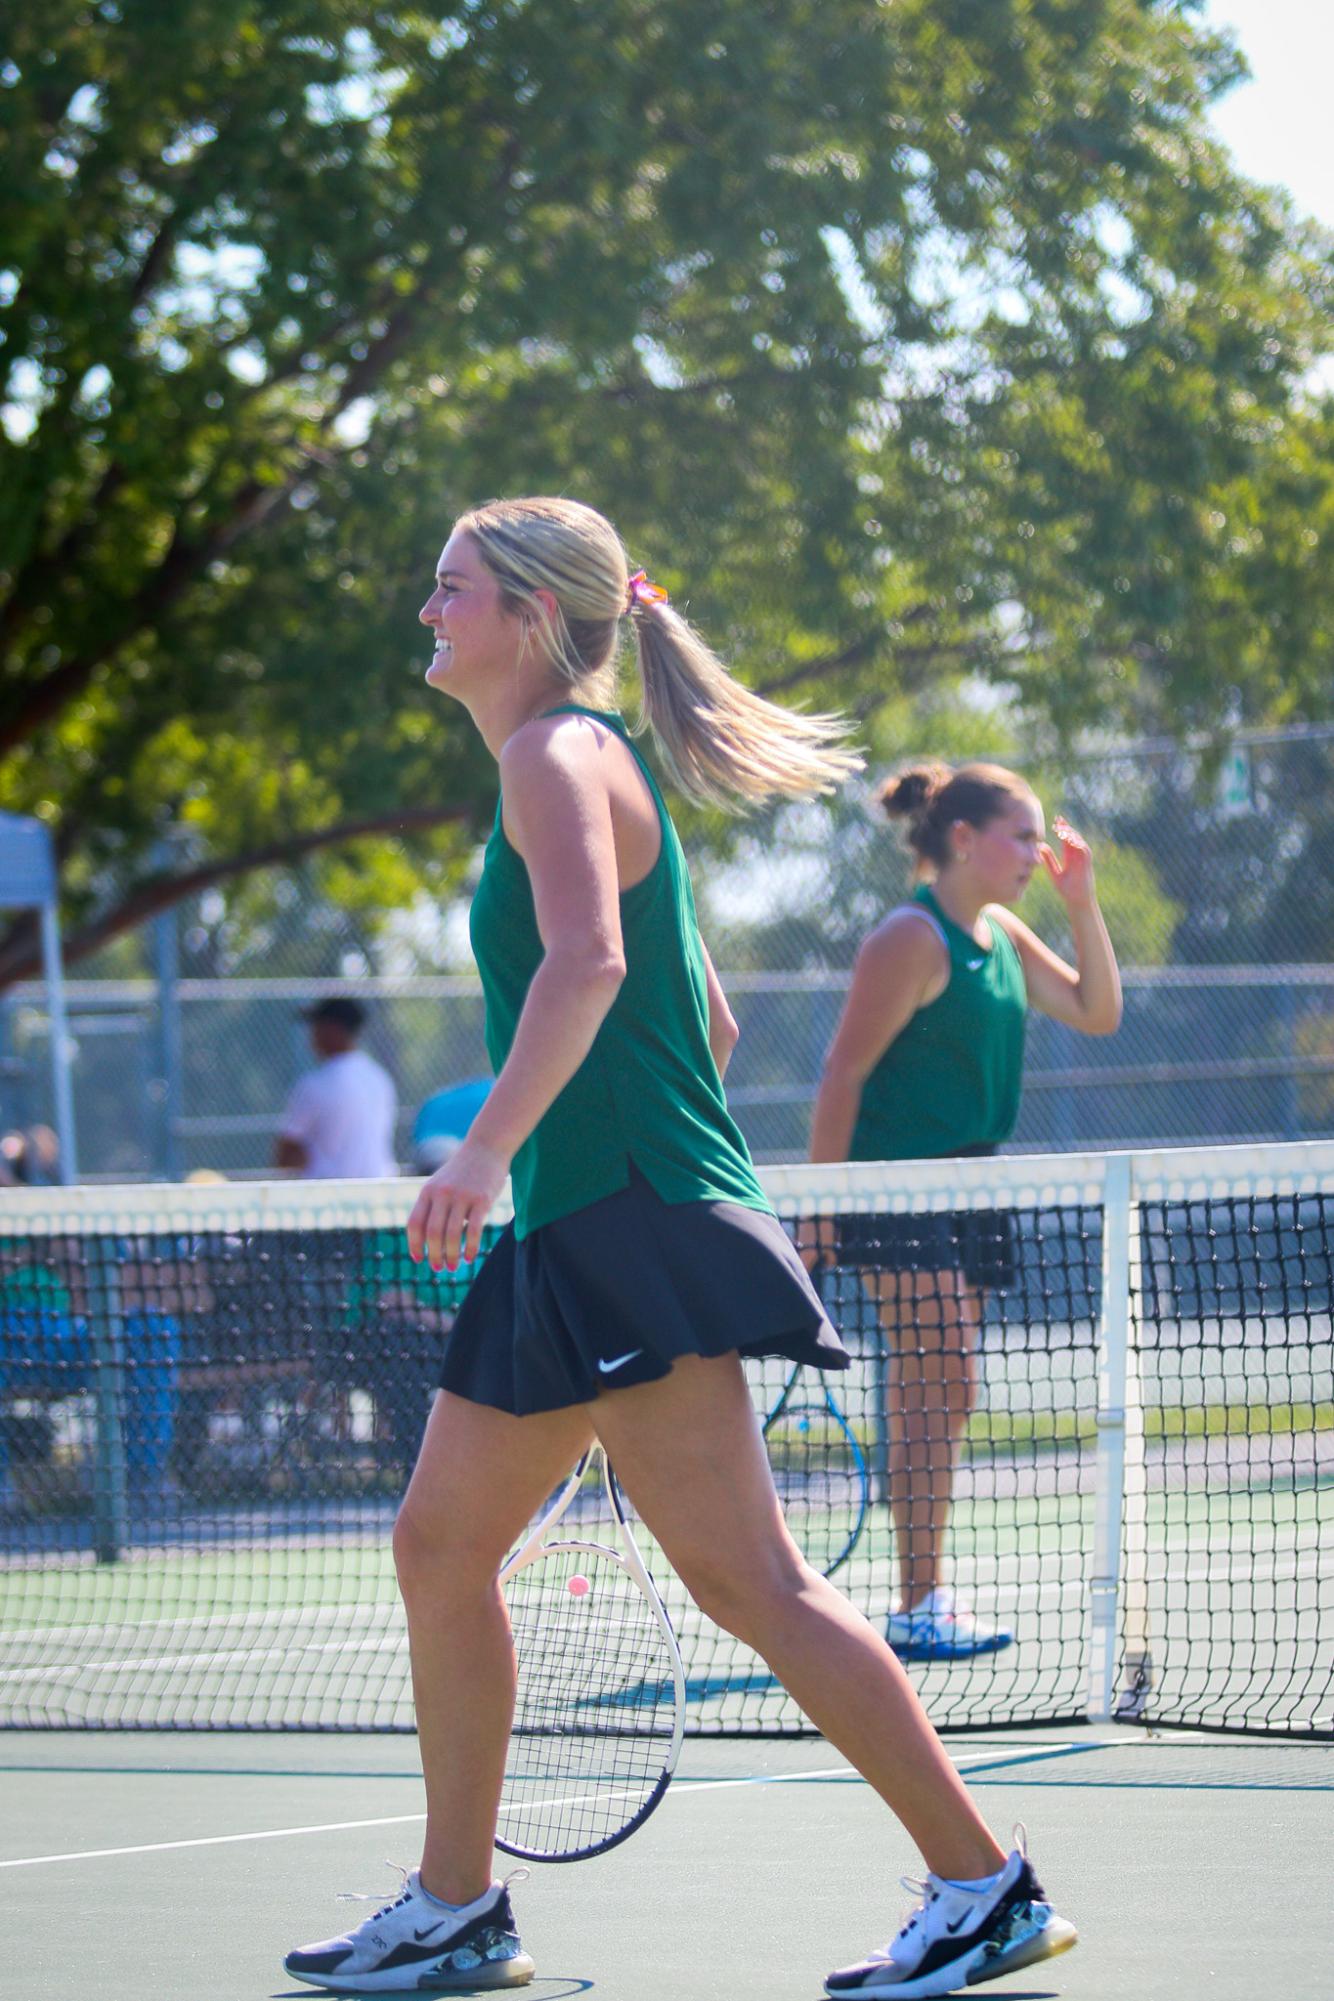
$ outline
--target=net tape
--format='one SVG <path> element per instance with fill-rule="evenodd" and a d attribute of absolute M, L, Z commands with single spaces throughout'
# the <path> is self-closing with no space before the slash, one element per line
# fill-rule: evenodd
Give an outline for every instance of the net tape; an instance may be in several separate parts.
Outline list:
<path fill-rule="evenodd" d="M 810 1557 L 882 1628 L 900 1587 L 899 1554 L 934 1501 L 949 1504 L 945 1574 L 982 1624 L 1012 1636 L 999 1650 L 910 1666 L 940 1728 L 995 1727 L 1113 1714 L 1213 1728 L 1334 1735 L 1334 1143 L 764 1170 L 767 1191 L 789 1228 L 818 1249 L 821 1281 L 854 1363 L 837 1377 L 748 1363 L 752 1391 L 792 1530 Z M 388 1537 L 468 1270 L 451 1278 L 410 1263 L 402 1233 L 411 1183 L 13 1190 L 0 1209 L 0 1722 L 13 1726 L 379 1730 L 412 1727 L 408 1659 Z M 666 1600 L 686 1661 L 691 1732 L 788 1733 L 810 1728 L 762 1663 L 696 1612 L 641 1525 L 637 1534 Z M 575 1510 L 592 1533 L 601 1503 L 591 1491 Z M 944 1439 L 960 1425 L 952 1481 Z"/>

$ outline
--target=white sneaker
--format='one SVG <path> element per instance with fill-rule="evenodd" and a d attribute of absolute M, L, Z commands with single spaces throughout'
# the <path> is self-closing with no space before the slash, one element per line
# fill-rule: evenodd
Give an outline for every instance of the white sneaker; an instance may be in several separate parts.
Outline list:
<path fill-rule="evenodd" d="M 422 1888 L 418 1871 L 404 1872 L 401 1894 L 347 1934 L 289 1952 L 283 1963 L 288 1975 L 335 1993 L 464 1993 L 526 1984 L 534 1977 L 534 1962 L 521 1948 L 508 1893 L 508 1882 L 493 1883 L 482 1896 L 460 1909 L 445 1905 Z"/>
<path fill-rule="evenodd" d="M 938 1586 L 909 1612 L 892 1608 L 887 1620 L 886 1639 L 895 1653 L 904 1660 L 950 1660 L 1001 1650 L 1015 1643 L 1012 1632 L 979 1622 L 950 1586 Z"/>
<path fill-rule="evenodd" d="M 825 1992 L 836 2001 L 924 2001 L 999 1977 L 1072 1948 L 1078 1940 L 1077 1930 L 1052 1909 L 1026 1858 L 1023 1830 L 999 1877 L 985 1889 L 966 1889 L 929 1874 L 923 1883 L 905 1877 L 904 1884 L 923 1899 L 892 1943 L 859 1963 L 829 1975 Z"/>

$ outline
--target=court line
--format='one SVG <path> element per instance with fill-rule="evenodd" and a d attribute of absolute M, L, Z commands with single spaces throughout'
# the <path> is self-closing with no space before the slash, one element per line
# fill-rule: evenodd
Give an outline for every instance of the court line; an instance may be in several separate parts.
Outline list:
<path fill-rule="evenodd" d="M 315 1623 L 390 1610 L 397 1616 L 401 1602 L 395 1594 L 382 1599 L 358 1600 L 281 1608 L 268 1606 L 177 1615 L 166 1614 L 143 1620 L 115 1619 L 60 1626 L 41 1626 L 18 1630 L 2 1629 L 5 1644 L 36 1644 L 75 1643 L 90 1635 L 110 1629 L 119 1634 L 144 1632 L 164 1627 L 174 1631 L 193 1626 L 245 1627 L 260 1624 L 284 1625 L 307 1619 Z"/>
<path fill-rule="evenodd" d="M 0 1870 L 57 1863 L 171 1851 L 414 1823 L 427 1817 L 422 1813 L 284 1828 L 83 1851 L 73 1851 L 0 1861 Z M 851 1766 L 843 1765 L 799 1773 L 749 1775 L 738 1779 L 693 1781 L 686 1777 L 667 1791 L 666 1799 L 692 1797 L 704 1792 L 762 1786 L 801 1783 L 838 1778 L 865 1784 Z M 1068 1755 L 1072 1750 L 1106 1748 L 1120 1739 L 1088 1745 L 1046 1744 L 1003 1761 L 1010 1764 L 1028 1763 L 1043 1756 Z M 616 1794 L 596 1793 L 559 1801 L 517 1803 L 501 1809 L 501 1814 L 527 1814 L 544 1807 L 580 1805 L 586 1798 L 604 1801 Z M 956 1755 L 955 1764 L 984 1760 L 992 1754 L 980 1752 Z"/>
<path fill-rule="evenodd" d="M 81 1675 L 110 1675 L 172 1672 L 239 1663 L 244 1668 L 276 1659 L 287 1660 L 313 1655 L 377 1652 L 407 1653 L 407 1635 L 395 1633 L 322 1641 L 312 1641 L 262 1649 L 251 1646 L 188 1654 L 163 1653 L 102 1660 L 83 1659 L 14 1669 L 0 1668 L 0 1683 L 52 1680 Z"/>
<path fill-rule="evenodd" d="M 398 1628 L 401 1616 L 397 1598 L 392 1597 L 283 1608 L 269 1606 L 178 1615 L 166 1614 L 142 1620 L 90 1620 L 83 1624 L 0 1629 L 0 1645 L 9 1648 L 35 1645 L 76 1647 L 83 1641 L 106 1647 L 109 1631 L 119 1644 L 162 1628 L 173 1634 L 192 1627 L 216 1628 L 221 1635 L 260 1625 L 318 1624 L 382 1616 Z M 1210 1548 L 1167 1551 L 1170 1567 L 1150 1580 L 1155 1586 L 1222 1581 L 1291 1582 L 1322 1572 L 1323 1548 L 1318 1538 L 1319 1523 L 1311 1525 L 1310 1535 L 1291 1549 L 1254 1551 L 1241 1543 L 1222 1551 Z M 1075 1573 L 1054 1579 L 1043 1573 L 1037 1559 L 1030 1559 L 1030 1575 L 1020 1575 L 1014 1558 L 983 1594 L 993 1600 L 1016 1588 L 1027 1601 L 1052 1598 L 1084 1588 L 1086 1552 L 1080 1548 L 1057 1552 L 1056 1561 Z M 995 1560 L 989 1556 L 965 1550 L 960 1559 L 970 1566 Z M 974 1597 L 985 1588 L 974 1584 Z M 885 1561 L 876 1555 L 871 1566 Z M 1265 1566 L 1257 1558 L 1271 1559 Z"/>
<path fill-rule="evenodd" d="M 276 1652 L 272 1647 L 260 1653 L 245 1637 L 245 1627 L 308 1623 L 315 1626 L 338 1620 L 350 1625 L 366 1615 L 394 1613 L 385 1630 L 357 1639 L 318 1640 L 297 1638 L 283 1646 L 281 1654 L 407 1650 L 407 1635 L 396 1606 L 384 1600 L 369 1603 L 244 1613 L 202 1614 L 178 1620 L 168 1617 L 120 1624 L 14 1630 L 0 1629 L 0 1650 L 30 1646 L 65 1646 L 73 1656 L 56 1665 L 10 1666 L 0 1656 L 0 1681 L 15 1682 L 55 1674 L 138 1672 L 214 1664 L 244 1650 L 248 1658 L 263 1659 Z M 197 1626 L 214 1627 L 217 1644 L 211 1650 L 184 1655 L 165 1650 L 159 1655 L 89 1659 L 86 1654 L 134 1644 L 139 1635 L 165 1628 L 169 1635 Z M 1036 1600 L 1050 1600 L 1083 1592 L 1083 1575 L 1068 1578 L 1036 1581 L 1021 1586 L 1024 1612 Z M 1004 1587 L 974 1587 L 972 1597 L 987 1603 L 1003 1594 Z M 237 1645 L 224 1644 L 235 1633 Z"/>
<path fill-rule="evenodd" d="M 70 1646 L 71 1658 L 25 1666 L 9 1665 L 2 1653 L 15 1637 L 0 1630 L 0 1688 L 36 1682 L 59 1682 L 146 1674 L 161 1675 L 239 1664 L 245 1669 L 277 1658 L 291 1661 L 323 1655 L 351 1657 L 372 1653 L 407 1657 L 407 1635 L 396 1619 L 390 1628 L 353 1638 L 344 1633 L 333 1639 L 296 1637 L 282 1646 L 257 1647 L 228 1621 L 220 1620 L 215 1644 L 206 1651 L 116 1654 L 98 1659 L 88 1656 L 135 1638 L 133 1629 L 122 1629 L 109 1641 L 105 1629 L 80 1631 L 88 1651 L 80 1655 L 66 1628 L 62 1643 Z M 1252 1588 L 1306 1580 L 1324 1574 L 1324 1563 L 1299 1561 L 1286 1571 L 1244 1568 L 1244 1552 L 1221 1568 L 1216 1560 L 1208 1569 L 1171 1573 L 1149 1580 L 1157 1593 L 1176 1584 L 1225 1583 Z M 1086 1581 L 1081 1576 L 1023 1592 L 1012 1616 L 1024 1618 L 1043 1603 L 1083 1596 Z M 1003 1593 L 974 1587 L 971 1595 L 983 1606 L 993 1605 Z M 320 1609 L 316 1625 L 337 1613 L 348 1618 L 358 1607 Z M 1163 1616 L 1182 1617 L 1185 1607 L 1171 1606 Z M 18 1636 L 39 1644 L 50 1635 Z M 279 1613 L 273 1623 L 298 1616 Z M 145 1625 L 171 1625 L 170 1621 L 152 1621 Z"/>
<path fill-rule="evenodd" d="M 202 1847 L 422 1822 L 427 1816 L 423 1813 L 323 1824 L 318 1824 L 85 1851 L 75 1851 L 0 1861 L 0 1869 L 198 1848 Z M 809 1773 L 760 1775 L 735 1780 L 706 1781 L 684 1787 L 682 1794 L 750 1785 L 771 1785 L 826 1778 L 849 1771 L 846 1765 Z M 604 1801 L 617 1796 L 615 1792 L 578 1796 L 565 1800 L 538 1802 L 527 1801 L 501 1808 L 501 1814 L 526 1814 L 553 1806 L 567 1807 L 578 1805 L 589 1799 Z M 638 1788 L 627 1796 L 638 1796 Z M 671 1787 L 665 1797 L 674 1796 Z"/>
<path fill-rule="evenodd" d="M 306 1768 L 236 1766 L 217 1764 L 207 1766 L 85 1763 L 56 1764 L 43 1761 L 39 1763 L 0 1763 L 0 1775 L 31 1777 L 51 1775 L 146 1778 L 221 1777 L 241 1779 L 313 1780 L 325 1783 L 331 1780 L 383 1783 L 421 1782 L 420 1767 L 395 1770 L 344 1767 L 335 1771 Z M 1011 1753 L 1027 1758 L 1036 1755 L 1031 1741 L 1022 1745 L 998 1742 L 987 1751 L 976 1749 L 951 1753 L 956 1766 L 978 1758 L 989 1759 Z M 672 1787 L 692 1789 L 719 1783 L 677 1772 Z M 1074 1746 L 1044 1739 L 1047 1751 L 1054 1755 Z"/>
<path fill-rule="evenodd" d="M 1006 1750 L 1004 1755 L 982 1752 L 963 1755 L 969 1760 L 965 1766 L 963 1758 L 957 1757 L 953 1761 L 967 1771 L 970 1777 L 1042 1761 L 1076 1757 L 1089 1752 L 1113 1749 L 1126 1750 L 1139 1740 L 1120 1737 L 1089 1742 L 1047 1743 L 1015 1752 Z"/>
<path fill-rule="evenodd" d="M 335 1831 L 388 1826 L 422 1821 L 427 1817 L 423 1813 L 365 1820 L 255 1831 L 244 1833 L 84 1851 L 73 1851 L 0 1861 L 0 1869 L 125 1856 L 273 1839 Z"/>

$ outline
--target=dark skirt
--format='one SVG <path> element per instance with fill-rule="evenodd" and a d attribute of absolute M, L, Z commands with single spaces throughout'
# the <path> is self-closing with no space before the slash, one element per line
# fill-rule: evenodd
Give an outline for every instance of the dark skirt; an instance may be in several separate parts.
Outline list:
<path fill-rule="evenodd" d="M 959 1271 L 968 1284 L 980 1289 L 1005 1288 L 1013 1285 L 1016 1273 L 1014 1216 L 1006 1209 L 949 1212 L 844 1214 L 835 1219 L 836 1255 L 840 1263 L 857 1268 L 899 1273 Z"/>
<path fill-rule="evenodd" d="M 777 1356 L 821 1369 L 845 1369 L 850 1359 L 782 1225 L 772 1215 L 727 1202 L 665 1203 L 633 1168 L 630 1186 L 516 1240 L 512 1224 L 502 1231 L 486 1257 L 458 1313 L 446 1345 L 440 1387 L 466 1399 L 520 1415 L 586 1404 L 605 1391 L 663 1379 L 681 1355 Z"/>
<path fill-rule="evenodd" d="M 1012 1212 L 1004 1210 L 964 1210 L 953 1212 L 844 1214 L 835 1219 L 838 1263 L 862 1269 L 908 1274 L 959 1271 L 969 1285 L 982 1290 L 1012 1287 L 1017 1269 L 1015 1224 Z M 965 1145 L 941 1160 L 994 1157 L 998 1149 L 994 1142 Z"/>

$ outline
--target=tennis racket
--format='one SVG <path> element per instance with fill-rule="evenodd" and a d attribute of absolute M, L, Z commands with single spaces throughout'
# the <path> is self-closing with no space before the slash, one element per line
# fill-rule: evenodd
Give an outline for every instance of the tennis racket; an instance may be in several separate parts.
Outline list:
<path fill-rule="evenodd" d="M 863 1451 L 839 1404 L 822 1381 L 813 1393 L 805 1385 L 800 1364 L 792 1369 L 763 1421 L 763 1433 L 772 1476 L 791 1535 L 811 1566 L 829 1577 L 849 1558 L 863 1531 L 870 1501 L 870 1479 Z"/>
<path fill-rule="evenodd" d="M 686 1689 L 680 1651 L 662 1601 L 634 1541 L 614 1476 L 602 1448 L 596 1444 L 581 1461 L 532 1533 L 499 1573 L 512 1627 L 518 1671 L 517 1697 L 496 1846 L 521 1858 L 555 1862 L 585 1859 L 611 1849 L 641 1826 L 662 1800 L 676 1765 L 683 1733 Z M 598 1471 L 619 1546 L 575 1535 L 557 1535 L 562 1521 Z"/>

